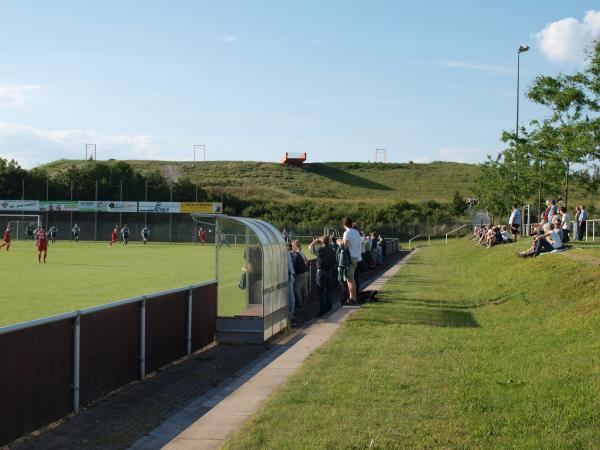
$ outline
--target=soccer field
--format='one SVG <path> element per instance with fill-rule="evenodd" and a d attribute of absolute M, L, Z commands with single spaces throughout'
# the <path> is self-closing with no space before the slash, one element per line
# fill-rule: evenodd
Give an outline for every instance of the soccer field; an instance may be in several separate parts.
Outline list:
<path fill-rule="evenodd" d="M 105 243 L 59 241 L 49 245 L 47 264 L 39 264 L 37 260 L 37 249 L 31 241 L 13 241 L 10 251 L 0 250 L 1 285 L 0 306 L 0 326 L 39 318 L 111 302 L 138 295 L 190 285 L 215 278 L 215 246 L 201 246 L 186 244 L 130 243 L 128 248 L 118 244 L 109 249 Z M 245 304 L 244 292 L 237 287 L 244 262 L 243 247 L 222 247 L 221 254 L 219 298 L 219 314 L 226 315 L 241 311 Z"/>

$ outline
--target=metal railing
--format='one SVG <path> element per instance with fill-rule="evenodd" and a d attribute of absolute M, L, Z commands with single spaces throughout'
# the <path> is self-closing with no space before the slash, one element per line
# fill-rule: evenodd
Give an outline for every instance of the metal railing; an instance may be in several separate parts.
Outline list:
<path fill-rule="evenodd" d="M 82 361 L 84 355 L 85 370 L 94 374 L 94 379 L 86 379 L 84 400 L 85 404 L 135 379 L 134 360 L 122 361 L 107 349 L 123 343 L 118 336 L 126 335 L 125 341 L 130 343 L 129 354 L 139 361 L 138 379 L 144 381 L 147 374 L 163 365 L 185 356 L 213 341 L 214 334 L 213 317 L 216 324 L 216 280 L 211 280 L 199 284 L 137 296 L 110 303 L 39 319 L 0 327 L 0 355 L 4 352 L 22 354 L 13 374 L 0 377 L 6 386 L 14 382 L 13 390 L 22 390 L 18 367 L 37 367 L 44 358 L 53 358 L 47 354 L 41 356 L 32 349 L 31 359 L 17 348 L 19 345 L 26 346 L 32 334 L 47 342 L 50 349 L 67 346 L 72 348 L 71 373 L 68 367 L 62 368 L 63 380 L 60 384 L 60 390 L 70 389 L 72 393 L 72 410 L 76 415 L 80 409 Z M 0 422 L 12 423 L 13 428 L 30 431 L 60 418 L 67 410 L 49 412 L 43 417 L 32 418 L 28 411 L 36 409 L 33 405 L 25 405 L 22 416 L 10 413 L 12 406 L 0 410 Z M 124 364 L 130 367 L 126 380 L 117 376 L 109 382 L 96 386 L 102 375 L 96 376 L 97 372 L 107 369 L 96 358 L 98 352 L 116 358 L 110 371 L 113 376 L 122 369 Z M 52 375 L 50 370 L 41 372 L 26 381 L 29 385 L 28 389 L 50 391 L 57 386 L 56 375 Z M 147 339 L 161 340 L 166 337 L 164 347 L 147 350 Z M 70 325 L 72 330 L 70 340 L 67 333 L 57 341 L 56 328 L 66 327 Z M 13 432 L 8 429 L 0 433 L 0 445 L 7 439 L 19 437 L 9 435 Z M 139 311 L 129 309 L 125 312 L 122 307 L 138 303 Z M 186 340 L 167 340 L 175 334 Z M 152 359 L 148 367 L 146 359 L 148 354 Z M 136 316 L 137 320 L 132 324 L 126 323 Z M 135 330 L 139 328 L 139 337 L 135 338 Z M 167 336 L 161 334 L 167 326 Z M 85 342 L 82 338 L 82 327 L 85 334 Z M 11 417 L 1 417 L 9 412 Z M 84 327 L 81 318 L 86 318 Z M 169 322 L 177 316 L 175 323 Z M 89 353 L 83 354 L 82 347 Z M 197 325 L 193 329 L 193 319 Z M 13 398 L 13 402 L 21 400 Z"/>
<path fill-rule="evenodd" d="M 448 244 L 448 236 L 466 227 L 472 225 L 470 224 L 465 224 L 452 230 L 445 235 L 445 243 Z"/>
<path fill-rule="evenodd" d="M 592 219 L 590 220 L 586 220 L 585 240 L 587 242 L 588 242 L 588 238 L 589 226 L 590 222 L 592 225 L 592 242 L 595 242 L 595 224 L 596 222 L 600 222 L 600 219 Z"/>
<path fill-rule="evenodd" d="M 412 241 L 413 241 L 418 238 L 422 237 L 424 238 L 425 236 L 419 234 L 409 239 L 408 244 L 408 250 L 410 251 L 412 248 Z M 428 245 L 432 244 L 431 243 L 431 235 L 429 235 L 427 236 L 428 240 Z"/>

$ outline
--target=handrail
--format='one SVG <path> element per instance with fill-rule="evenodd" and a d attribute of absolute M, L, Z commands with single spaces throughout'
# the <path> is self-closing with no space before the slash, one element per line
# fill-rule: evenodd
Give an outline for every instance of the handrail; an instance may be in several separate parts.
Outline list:
<path fill-rule="evenodd" d="M 417 235 L 412 238 L 410 238 L 408 242 L 409 246 L 408 250 L 410 251 L 411 249 L 411 242 L 415 239 L 419 237 L 421 237 L 420 233 L 419 235 Z"/>
<path fill-rule="evenodd" d="M 420 237 L 425 237 L 425 236 L 420 234 L 415 236 L 410 239 L 409 239 L 408 243 L 409 245 L 408 249 L 410 252 L 411 248 L 411 245 L 412 241 Z M 431 235 L 428 235 L 428 245 L 431 245 Z"/>
<path fill-rule="evenodd" d="M 448 244 L 448 236 L 453 233 L 467 226 L 472 225 L 470 224 L 465 224 L 461 226 L 450 231 L 451 232 L 446 233 L 445 238 L 446 244 Z"/>
<path fill-rule="evenodd" d="M 109 309 L 128 304 L 141 302 L 143 300 L 187 291 L 208 285 L 216 283 L 216 280 L 209 280 L 196 284 L 187 286 L 153 293 L 145 295 L 141 295 L 120 300 L 91 307 L 76 311 L 69 312 L 42 318 L 0 327 L 0 334 L 2 334 L 34 327 L 66 319 L 70 319 L 79 316 L 90 314 L 95 312 Z"/>
<path fill-rule="evenodd" d="M 588 219 L 590 220 L 586 220 L 586 232 L 585 241 L 588 242 L 588 223 L 592 222 L 592 242 L 595 242 L 595 224 L 596 222 L 600 222 L 600 219 Z"/>

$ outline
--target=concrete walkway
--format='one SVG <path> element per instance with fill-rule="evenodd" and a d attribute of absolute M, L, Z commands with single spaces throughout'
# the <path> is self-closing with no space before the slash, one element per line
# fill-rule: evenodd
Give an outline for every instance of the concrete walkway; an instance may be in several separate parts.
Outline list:
<path fill-rule="evenodd" d="M 230 434 L 240 428 L 249 417 L 256 413 L 264 401 L 290 377 L 318 347 L 330 339 L 348 317 L 360 308 L 356 307 L 343 307 L 316 321 L 302 332 L 291 338 L 289 342 L 283 343 L 278 355 L 264 355 L 251 369 L 247 378 L 203 396 L 166 421 L 147 436 L 137 442 L 132 448 L 137 449 L 155 449 L 163 447 L 167 449 L 217 449 L 222 445 Z M 414 255 L 413 251 L 364 288 L 366 290 L 381 290 L 387 281 Z M 186 429 L 181 426 L 187 423 L 192 423 Z M 198 420 L 192 419 L 204 413 Z M 173 432 L 184 429 L 177 435 Z"/>

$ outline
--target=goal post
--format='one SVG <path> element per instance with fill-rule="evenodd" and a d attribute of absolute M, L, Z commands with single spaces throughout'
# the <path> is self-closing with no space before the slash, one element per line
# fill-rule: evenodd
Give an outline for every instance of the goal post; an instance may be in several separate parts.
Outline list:
<path fill-rule="evenodd" d="M 0 231 L 2 235 L 8 224 L 12 224 L 13 228 L 11 235 L 12 238 L 16 240 L 24 240 L 30 238 L 26 234 L 27 227 L 33 225 L 36 229 L 42 224 L 40 215 L 22 214 L 0 214 Z"/>

